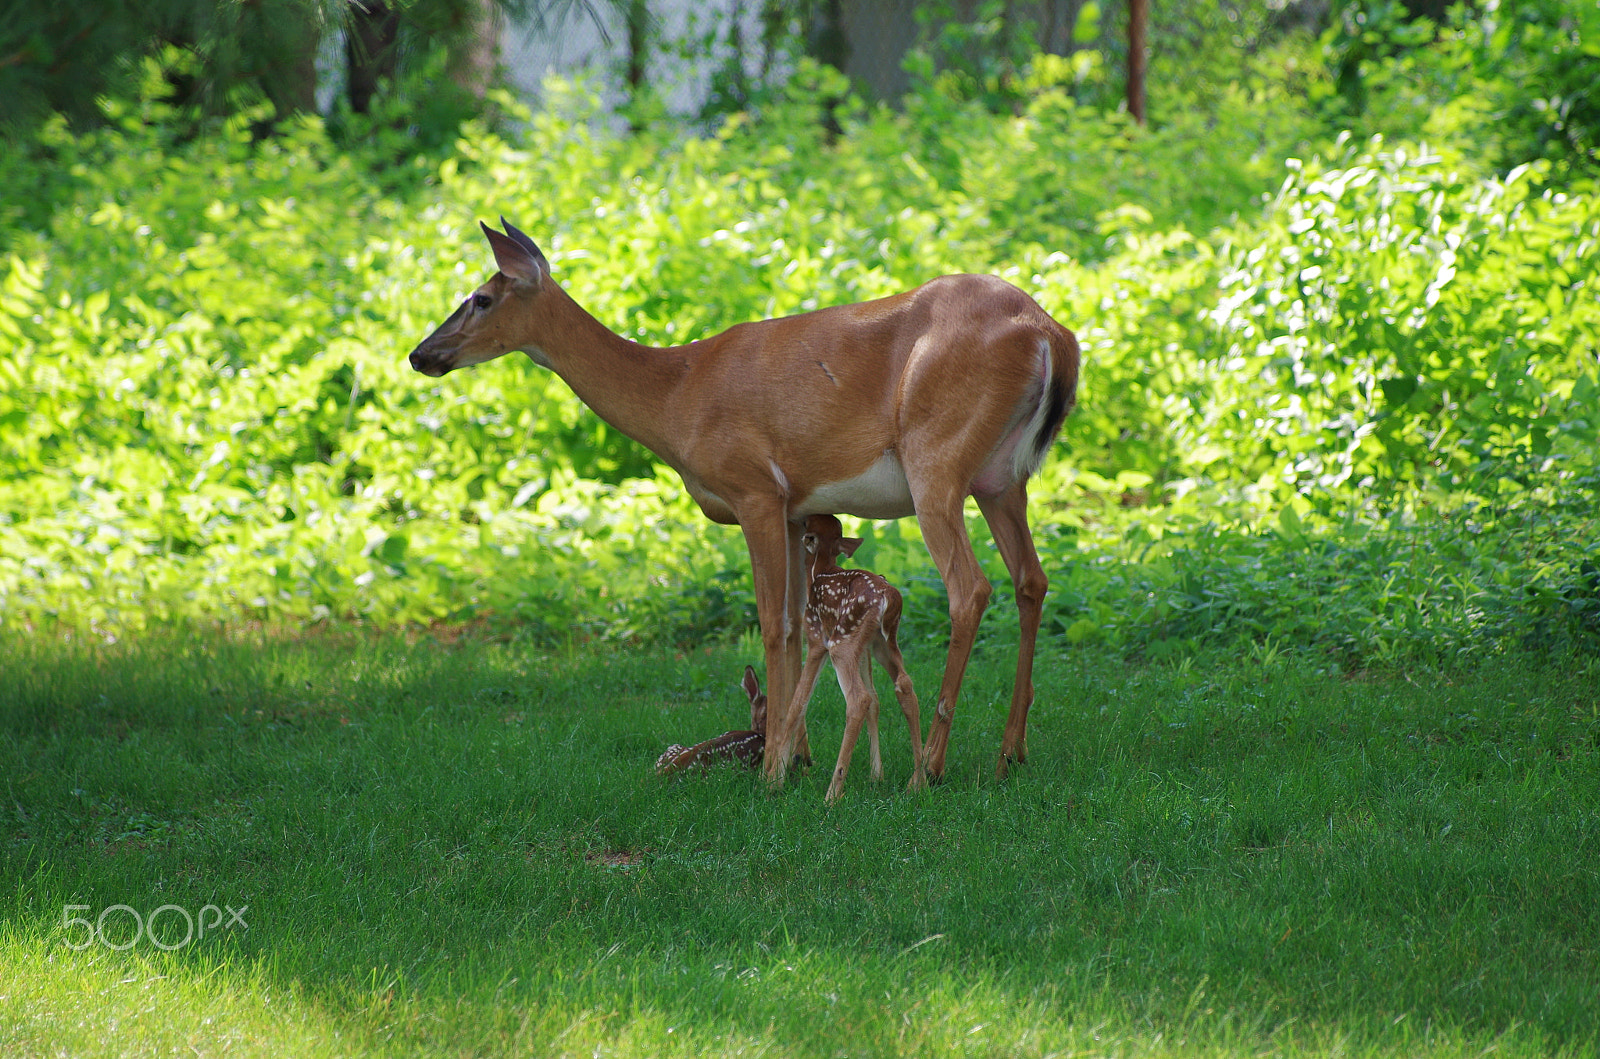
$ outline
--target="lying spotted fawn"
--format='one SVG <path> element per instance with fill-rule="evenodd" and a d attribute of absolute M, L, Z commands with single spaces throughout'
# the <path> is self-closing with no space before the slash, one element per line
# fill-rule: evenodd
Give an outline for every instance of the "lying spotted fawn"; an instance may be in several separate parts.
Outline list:
<path fill-rule="evenodd" d="M 896 696 L 909 726 L 914 766 L 908 789 L 922 788 L 926 779 L 917 699 L 896 640 L 903 604 L 901 594 L 881 576 L 864 570 L 838 568 L 835 558 L 852 555 L 862 540 L 843 537 L 841 523 L 832 515 L 809 515 L 802 540 L 807 553 L 808 596 L 804 612 L 808 655 L 786 718 L 788 734 L 785 758 L 790 757 L 824 659 L 831 659 L 846 702 L 847 720 L 839 757 L 825 800 L 833 804 L 842 794 L 852 754 L 863 723 L 868 726 L 872 779 L 882 780 L 877 721 L 878 701 L 871 678 L 871 658 L 875 655 L 893 679 Z"/>
<path fill-rule="evenodd" d="M 761 768 L 764 759 L 767 704 L 767 696 L 761 692 L 754 669 L 747 665 L 741 685 L 749 697 L 751 705 L 750 729 L 732 731 L 689 747 L 673 744 L 661 755 L 656 764 L 657 773 L 664 776 L 673 775 L 693 766 L 706 767 L 717 762 L 740 762 L 752 768 Z"/>

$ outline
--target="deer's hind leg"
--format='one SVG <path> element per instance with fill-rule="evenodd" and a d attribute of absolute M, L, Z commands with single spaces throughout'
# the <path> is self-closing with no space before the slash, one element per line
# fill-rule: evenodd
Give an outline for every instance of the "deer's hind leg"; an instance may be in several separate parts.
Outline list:
<path fill-rule="evenodd" d="M 1018 482 L 996 498 L 978 498 L 979 508 L 989 525 L 995 541 L 1012 579 L 1019 618 L 1018 658 L 1012 698 L 996 768 L 997 778 L 1004 779 L 1011 764 L 1026 762 L 1026 727 L 1028 715 L 1034 699 L 1032 676 L 1037 639 L 1048 582 L 1037 554 L 1027 521 L 1026 482 Z"/>
<path fill-rule="evenodd" d="M 939 571 L 949 596 L 950 633 L 945 668 L 923 755 L 927 778 L 934 783 L 943 779 L 946 753 L 955 707 L 981 619 L 993 590 L 979 564 L 966 531 L 963 510 L 964 494 L 947 490 L 943 496 L 929 493 L 918 495 L 918 483 L 913 483 L 913 494 L 917 499 L 917 516 L 928 551 Z"/>

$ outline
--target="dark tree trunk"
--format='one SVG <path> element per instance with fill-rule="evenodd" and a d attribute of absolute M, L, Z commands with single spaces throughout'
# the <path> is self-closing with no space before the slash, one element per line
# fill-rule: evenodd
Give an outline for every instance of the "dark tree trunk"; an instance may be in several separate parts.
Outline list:
<path fill-rule="evenodd" d="M 500 62 L 504 19 L 500 9 L 492 0 L 472 0 L 467 5 L 465 21 L 450 50 L 448 74 L 452 82 L 480 101 L 493 83 Z"/>
<path fill-rule="evenodd" d="M 627 0 L 626 21 L 628 55 L 625 75 L 631 99 L 637 97 L 646 80 L 648 57 L 648 46 L 649 14 L 647 0 Z"/>
<path fill-rule="evenodd" d="M 210 45 L 217 60 L 213 69 L 218 91 L 212 105 L 225 105 L 227 83 L 255 78 L 282 119 L 296 112 L 314 112 L 316 107 L 316 56 L 320 40 L 320 29 L 315 20 L 305 17 L 302 6 L 286 1 L 274 4 L 260 3 L 215 6 L 233 8 L 226 16 L 233 24 L 219 23 L 213 32 L 220 36 L 209 41 L 206 31 L 195 34 L 202 47 Z"/>
<path fill-rule="evenodd" d="M 354 113 L 367 113 L 380 81 L 393 79 L 396 72 L 400 20 L 398 12 L 381 0 L 351 0 L 351 15 L 346 39 L 349 102 Z"/>
<path fill-rule="evenodd" d="M 841 0 L 824 0 L 815 8 L 815 20 L 809 29 L 807 37 L 808 50 L 814 58 L 842 72 L 847 71 L 851 52 Z M 829 143 L 833 143 L 842 133 L 842 126 L 836 110 L 843 101 L 840 97 L 831 97 L 824 102 L 822 122 Z"/>
<path fill-rule="evenodd" d="M 841 71 L 847 71 L 851 50 L 846 30 L 841 0 L 824 0 L 817 5 L 815 17 L 808 34 L 808 50 L 814 58 Z"/>
<path fill-rule="evenodd" d="M 316 72 L 315 61 L 318 41 L 314 32 L 307 32 L 293 46 L 282 63 L 266 71 L 262 76 L 262 82 L 267 95 L 274 105 L 280 117 L 297 112 L 314 112 L 316 108 Z"/>
<path fill-rule="evenodd" d="M 1146 78 L 1146 42 L 1148 18 L 1148 0 L 1129 0 L 1127 103 L 1129 113 L 1137 123 L 1144 125 L 1146 118 L 1145 82 Z"/>

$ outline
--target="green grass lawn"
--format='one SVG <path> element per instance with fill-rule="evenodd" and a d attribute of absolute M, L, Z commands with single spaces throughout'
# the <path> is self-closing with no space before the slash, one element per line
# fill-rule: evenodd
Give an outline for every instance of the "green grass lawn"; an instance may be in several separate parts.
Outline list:
<path fill-rule="evenodd" d="M 1002 785 L 992 780 L 1013 663 L 1003 637 L 979 650 L 955 724 L 946 784 L 907 794 L 910 754 L 890 696 L 882 713 L 887 783 L 870 784 L 861 747 L 844 802 L 825 809 L 826 766 L 772 796 L 753 775 L 727 771 L 663 782 L 651 770 L 661 749 L 739 726 L 748 709 L 736 684 L 751 645 L 677 655 L 595 649 L 555 656 L 512 645 L 333 633 L 301 639 L 171 635 L 107 647 L 15 638 L 0 647 L 0 873 L 0 1054 L 925 1055 L 1594 1054 L 1600 1009 L 1600 659 L 1496 657 L 1464 670 L 1324 673 L 1305 661 L 1211 657 L 1155 667 L 1050 643 L 1042 650 L 1028 764 Z M 825 679 L 810 714 L 819 761 L 832 760 L 843 719 L 837 690 Z M 920 645 L 907 658 L 924 699 L 935 689 L 941 657 Z M 186 919 L 210 905 L 242 916 L 184 944 Z M 133 937 L 133 919 L 167 906 L 150 934 Z M 104 917 L 98 941 L 77 923 Z"/>

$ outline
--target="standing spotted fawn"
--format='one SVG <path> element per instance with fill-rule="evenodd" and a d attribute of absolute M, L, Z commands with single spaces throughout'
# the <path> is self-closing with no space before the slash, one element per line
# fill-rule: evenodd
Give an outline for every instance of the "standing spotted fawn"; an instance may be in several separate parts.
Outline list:
<path fill-rule="evenodd" d="M 694 766 L 705 768 L 714 763 L 736 761 L 753 768 L 760 768 L 764 758 L 767 705 L 767 697 L 761 690 L 753 667 L 747 666 L 741 685 L 750 699 L 751 707 L 750 729 L 731 731 L 693 746 L 671 745 L 656 762 L 656 773 L 665 776 L 672 775 Z"/>
<path fill-rule="evenodd" d="M 788 745 L 783 748 L 783 761 L 790 757 L 824 659 L 831 659 L 846 702 L 847 720 L 840 753 L 826 797 L 831 804 L 841 796 L 854 747 L 864 721 L 868 726 L 872 779 L 882 780 L 877 721 L 878 701 L 871 678 L 871 657 L 876 656 L 894 681 L 895 694 L 908 723 L 915 767 L 908 788 L 922 788 L 925 778 L 918 703 L 896 639 L 903 604 L 901 594 L 881 576 L 864 570 L 838 568 L 835 557 L 852 555 L 862 540 L 843 537 L 840 521 L 832 515 L 809 515 L 802 540 L 808 556 L 808 592 L 804 612 L 808 656 L 787 715 Z"/>

